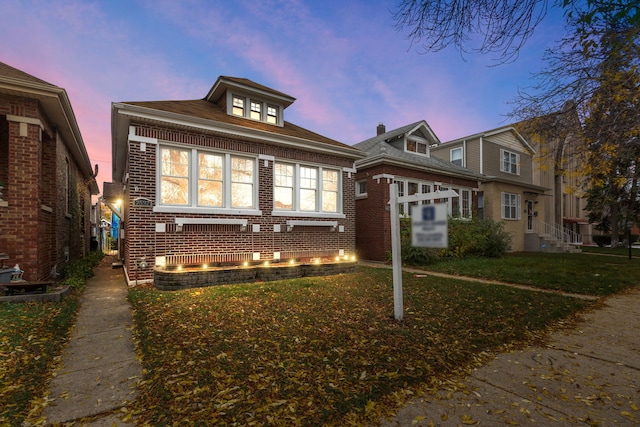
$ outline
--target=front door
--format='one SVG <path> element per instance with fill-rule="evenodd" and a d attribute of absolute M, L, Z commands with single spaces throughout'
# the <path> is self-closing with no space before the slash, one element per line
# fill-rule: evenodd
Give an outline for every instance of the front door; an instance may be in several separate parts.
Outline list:
<path fill-rule="evenodd" d="M 527 223 L 527 232 L 529 233 L 534 231 L 534 210 L 533 212 L 534 202 L 531 200 L 526 200 L 525 202 L 526 204 L 525 209 L 526 207 Z"/>

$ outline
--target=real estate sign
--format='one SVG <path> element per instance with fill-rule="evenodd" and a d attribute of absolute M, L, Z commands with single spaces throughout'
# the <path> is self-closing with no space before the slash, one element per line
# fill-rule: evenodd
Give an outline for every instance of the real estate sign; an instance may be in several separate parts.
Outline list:
<path fill-rule="evenodd" d="M 411 216 L 412 220 L 412 246 L 417 247 L 444 248 L 448 248 L 448 228 L 447 205 L 443 203 L 438 204 L 418 205 L 412 206 Z"/>

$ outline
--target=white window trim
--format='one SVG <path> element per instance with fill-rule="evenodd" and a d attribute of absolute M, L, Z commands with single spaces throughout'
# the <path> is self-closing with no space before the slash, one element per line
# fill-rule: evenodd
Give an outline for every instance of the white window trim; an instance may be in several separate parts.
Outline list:
<path fill-rule="evenodd" d="M 227 113 L 235 117 L 242 117 L 249 120 L 257 121 L 275 126 L 279 126 L 282 127 L 284 123 L 282 106 L 265 100 L 258 97 L 238 93 L 228 92 L 227 104 L 228 102 Z M 244 103 L 243 115 L 241 116 L 233 113 L 233 101 L 235 98 L 242 99 Z M 253 103 L 260 104 L 260 119 L 255 119 L 251 117 L 251 104 Z M 272 123 L 268 121 L 268 108 L 274 108 L 276 111 L 276 123 Z"/>
<path fill-rule="evenodd" d="M 421 156 L 428 157 L 430 156 L 430 150 L 429 143 L 426 139 L 418 138 L 414 136 L 409 137 L 405 138 L 404 145 L 404 150 L 405 152 Z M 416 143 L 416 151 L 408 150 L 408 145 L 409 141 Z M 421 153 L 417 151 L 418 144 L 425 145 L 425 153 Z"/>
<path fill-rule="evenodd" d="M 500 149 L 500 171 L 506 173 L 519 176 L 521 168 L 520 167 L 520 154 L 509 150 L 504 149 Z M 505 153 L 508 153 L 516 156 L 516 171 L 515 175 L 511 170 L 506 170 L 504 166 L 504 157 Z"/>
<path fill-rule="evenodd" d="M 259 207 L 259 164 L 257 156 L 248 155 L 243 153 L 219 151 L 202 149 L 202 147 L 188 147 L 172 144 L 156 144 L 156 198 L 153 212 L 164 213 L 186 213 L 240 215 L 262 215 Z M 161 181 L 162 161 L 161 152 L 162 148 L 176 149 L 189 151 L 189 203 L 185 205 L 169 205 L 161 204 Z M 197 204 L 198 170 L 198 163 L 197 159 L 198 153 L 207 153 L 223 155 L 225 164 L 223 181 L 224 191 L 223 189 L 224 207 L 201 206 Z M 231 156 L 248 158 L 254 160 L 253 195 L 253 208 L 237 208 L 231 207 Z"/>
<path fill-rule="evenodd" d="M 521 220 L 521 195 L 516 193 L 504 192 L 500 192 L 501 202 L 501 219 L 514 221 Z M 505 195 L 516 196 L 516 218 L 507 218 L 505 214 Z"/>
<path fill-rule="evenodd" d="M 296 163 L 276 160 L 275 163 L 279 163 L 294 166 L 293 189 L 293 210 L 277 209 L 273 206 L 272 216 L 291 216 L 312 217 L 335 218 L 345 218 L 343 211 L 343 198 L 344 196 L 342 187 L 343 183 L 342 173 L 342 169 L 330 166 L 300 163 Z M 300 167 L 316 168 L 318 172 L 317 176 L 316 201 L 317 210 L 313 211 L 306 211 L 300 210 Z M 322 186 L 323 182 L 322 175 L 323 170 L 329 170 L 337 172 L 338 176 L 337 190 L 337 212 L 326 212 L 322 211 Z M 274 190 L 275 188 L 275 166 L 274 169 Z M 272 201 L 275 206 L 275 194 Z"/>
<path fill-rule="evenodd" d="M 460 159 L 461 163 L 460 166 L 465 167 L 465 165 L 464 152 L 463 147 L 455 147 L 457 148 L 452 148 L 450 151 L 450 162 L 454 163 L 452 162 L 454 161 L 453 156 L 453 152 L 455 151 L 459 151 L 460 153 Z"/>
<path fill-rule="evenodd" d="M 467 190 L 469 193 L 469 206 L 471 208 L 473 200 L 473 188 L 469 187 L 451 186 L 438 182 L 422 180 L 418 180 L 409 178 L 399 178 L 395 177 L 394 182 L 401 182 L 404 188 L 403 194 L 400 193 L 400 189 L 398 189 L 398 195 L 405 195 L 409 187 L 409 183 L 417 183 L 419 191 L 417 194 L 428 194 L 437 191 L 436 186 L 438 190 L 451 189 L 458 192 L 459 206 L 462 211 L 462 190 Z M 411 203 L 405 202 L 399 212 L 403 215 L 410 215 Z M 452 211 L 453 205 L 447 197 L 444 202 L 447 204 L 447 212 L 449 216 L 452 216 Z M 469 217 L 465 217 L 461 216 L 455 219 L 464 220 L 468 220 L 472 219 L 472 209 L 470 209 Z M 430 191 L 426 193 L 422 191 L 425 185 L 429 186 Z M 433 201 L 424 201 L 419 204 L 426 204 L 433 203 Z"/>
<path fill-rule="evenodd" d="M 357 197 L 361 197 L 363 198 L 368 196 L 368 182 L 365 178 L 365 180 L 360 180 L 356 181 L 355 186 L 355 196 Z M 367 191 L 363 192 L 360 192 L 360 185 L 361 183 L 365 183 L 366 185 Z"/>

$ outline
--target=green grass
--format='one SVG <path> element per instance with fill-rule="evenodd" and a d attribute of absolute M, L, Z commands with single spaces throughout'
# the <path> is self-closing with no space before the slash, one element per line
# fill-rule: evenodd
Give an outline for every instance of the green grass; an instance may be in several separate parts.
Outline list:
<path fill-rule="evenodd" d="M 629 252 L 628 247 L 616 247 L 612 248 L 608 247 L 588 246 L 581 246 L 583 253 L 593 253 L 607 255 L 613 255 L 624 256 L 628 258 Z M 632 257 L 640 257 L 640 248 L 636 247 L 632 247 Z"/>
<path fill-rule="evenodd" d="M 558 295 L 442 278 L 418 278 L 404 274 L 404 296 L 405 318 L 401 323 L 393 319 L 392 271 L 385 269 L 361 268 L 358 273 L 275 282 L 226 286 L 174 292 L 161 292 L 149 287 L 133 288 L 128 295 L 133 306 L 139 350 L 146 374 L 139 399 L 125 410 L 140 423 L 151 425 L 341 425 L 359 425 L 373 421 L 402 405 L 410 395 L 482 359 L 483 355 L 509 344 L 526 342 L 541 334 L 550 325 L 594 303 Z"/>
<path fill-rule="evenodd" d="M 425 270 L 527 285 L 573 293 L 601 296 L 612 295 L 639 283 L 640 271 L 640 258 L 630 260 L 626 258 L 591 254 L 537 253 L 511 253 L 502 258 L 485 258 L 442 260 L 424 267 Z"/>
<path fill-rule="evenodd" d="M 60 302 L 16 303 L 6 302 L 0 303 L 0 426 L 22 426 L 24 421 L 37 416 L 40 408 L 37 401 L 43 397 L 52 371 L 62 352 L 78 310 L 80 293 L 78 289 L 70 293 Z M 82 278 L 76 271 L 78 264 L 94 266 L 103 255 L 95 254 L 73 265 L 65 279 L 77 284 L 81 281 L 83 285 L 86 277 L 91 271 L 84 268 Z"/>

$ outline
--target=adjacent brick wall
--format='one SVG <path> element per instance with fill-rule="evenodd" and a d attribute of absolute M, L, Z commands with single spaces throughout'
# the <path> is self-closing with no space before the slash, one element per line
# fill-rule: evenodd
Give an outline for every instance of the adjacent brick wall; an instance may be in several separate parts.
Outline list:
<path fill-rule="evenodd" d="M 17 263 L 24 271 L 25 280 L 48 280 L 51 269 L 55 264 L 60 272 L 65 263 L 64 254 L 67 247 L 71 259 L 76 259 L 84 255 L 89 243 L 90 218 L 88 214 L 82 216 L 82 211 L 89 212 L 91 203 L 88 185 L 65 145 L 56 132 L 37 101 L 21 97 L 1 96 L 0 104 L 0 178 L 5 184 L 3 199 L 8 206 L 0 206 L 0 251 L 9 255 L 7 263 L 12 266 Z M 66 173 L 63 158 L 69 159 L 73 186 L 72 193 L 73 206 L 69 212 L 64 211 L 62 181 Z M 8 115 L 38 120 L 43 125 L 5 120 Z M 20 133 L 21 125 L 26 131 L 26 136 Z"/>
<path fill-rule="evenodd" d="M 387 261 L 391 250 L 391 229 L 388 203 L 390 196 L 388 179 L 373 180 L 374 176 L 383 174 L 393 176 L 397 178 L 408 178 L 423 181 L 441 182 L 443 187 L 456 186 L 477 188 L 477 181 L 457 177 L 453 177 L 395 166 L 382 164 L 373 166 L 369 168 L 359 168 L 354 181 L 367 180 L 367 196 L 358 198 L 355 202 L 356 212 L 356 246 L 359 258 L 376 261 Z M 477 207 L 477 194 L 472 192 L 472 206 Z"/>

